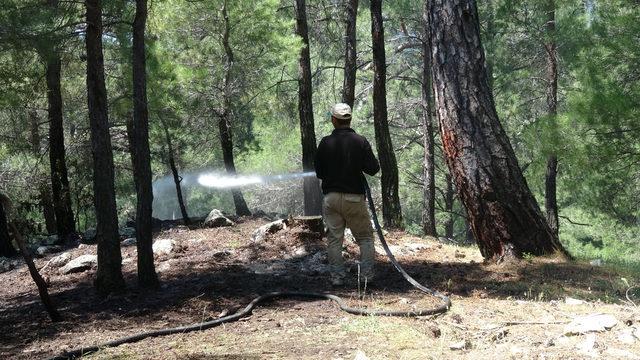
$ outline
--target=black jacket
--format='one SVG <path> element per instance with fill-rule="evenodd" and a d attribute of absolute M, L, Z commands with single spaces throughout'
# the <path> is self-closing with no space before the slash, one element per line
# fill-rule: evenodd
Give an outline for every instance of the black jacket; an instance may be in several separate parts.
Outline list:
<path fill-rule="evenodd" d="M 357 134 L 352 128 L 342 128 L 333 130 L 332 134 L 323 138 L 318 147 L 315 159 L 315 169 L 317 177 L 322 179 L 322 189 L 324 194 L 335 192 L 361 194 L 365 193 L 363 182 L 363 172 L 369 175 L 375 175 L 380 169 L 378 161 L 372 151 L 371 146 L 365 137 Z"/>

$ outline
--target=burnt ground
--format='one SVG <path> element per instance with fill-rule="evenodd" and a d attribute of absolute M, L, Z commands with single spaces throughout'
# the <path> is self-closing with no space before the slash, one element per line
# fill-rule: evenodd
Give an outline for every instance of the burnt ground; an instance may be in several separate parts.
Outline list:
<path fill-rule="evenodd" d="M 288 299 L 261 304 L 248 318 L 205 331 L 154 338 L 101 351 L 86 357 L 92 359 L 353 359 L 364 354 L 371 359 L 431 359 L 522 358 L 527 359 L 640 358 L 640 339 L 627 334 L 640 334 L 640 313 L 633 302 L 639 294 L 625 291 L 639 278 L 620 274 L 610 269 L 547 258 L 500 265 L 483 263 L 476 248 L 450 245 L 393 231 L 387 236 L 404 268 L 419 281 L 451 296 L 453 307 L 444 315 L 415 318 L 397 318 L 350 315 L 340 311 L 332 302 Z M 372 308 L 409 309 L 436 305 L 437 301 L 416 291 L 398 275 L 384 256 L 378 254 L 378 276 L 375 286 L 364 289 L 357 285 L 354 261 L 357 257 L 357 245 L 347 244 L 347 259 L 353 270 L 351 282 L 344 288 L 332 289 L 323 264 L 324 239 L 302 227 L 294 227 L 271 235 L 261 244 L 251 243 L 251 233 L 266 220 L 246 218 L 233 227 L 210 229 L 177 228 L 156 234 L 157 239 L 172 238 L 180 247 L 175 253 L 158 257 L 155 262 L 163 285 L 158 291 L 140 291 L 135 284 L 135 246 L 123 248 L 123 270 L 129 287 L 126 293 L 99 298 L 92 285 L 95 269 L 76 274 L 62 275 L 50 265 L 43 272 L 50 283 L 50 292 L 65 321 L 51 324 L 41 305 L 35 288 L 24 265 L 0 275 L 0 358 L 23 359 L 41 359 L 81 346 L 86 346 L 149 330 L 179 326 L 213 319 L 242 307 L 260 293 L 285 290 L 335 293 L 347 299 L 351 305 Z M 564 337 L 565 327 L 574 317 L 604 312 L 616 317 L 619 323 L 609 331 Z M 95 253 L 95 246 L 83 245 L 68 250 L 75 256 Z M 583 300 L 579 305 L 567 303 L 567 296 Z M 41 269 L 51 256 L 35 260 Z"/>

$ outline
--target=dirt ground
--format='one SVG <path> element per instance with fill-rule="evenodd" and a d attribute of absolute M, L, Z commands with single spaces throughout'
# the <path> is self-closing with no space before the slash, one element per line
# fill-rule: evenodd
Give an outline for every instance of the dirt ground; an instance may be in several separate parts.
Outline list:
<path fill-rule="evenodd" d="M 391 232 L 387 237 L 401 264 L 419 281 L 451 296 L 453 307 L 445 315 L 411 318 L 348 315 L 328 301 L 288 299 L 263 303 L 249 317 L 208 330 L 148 339 L 91 354 L 88 359 L 490 359 L 640 359 L 640 312 L 635 305 L 638 293 L 625 291 L 638 279 L 616 273 L 604 267 L 552 259 L 532 259 L 510 264 L 484 264 L 476 248 L 443 244 L 431 239 L 418 238 L 401 232 Z M 352 270 L 352 279 L 345 287 L 336 289 L 330 286 L 324 259 L 325 239 L 301 227 L 293 227 L 268 236 L 266 240 L 257 244 L 251 241 L 251 233 L 267 220 L 246 218 L 233 227 L 210 229 L 189 229 L 181 227 L 159 233 L 156 239 L 174 239 L 179 246 L 176 252 L 158 257 L 156 264 L 163 286 L 157 291 L 140 291 L 135 284 L 135 246 L 123 247 L 123 270 L 129 287 L 126 293 L 103 298 L 97 296 L 92 286 L 95 269 L 62 276 L 56 268 L 46 267 L 44 274 L 50 283 L 50 292 L 65 321 L 51 324 L 41 305 L 35 288 L 24 265 L 0 275 L 0 359 L 44 359 L 74 348 L 91 345 L 145 331 L 206 321 L 237 310 L 261 293 L 286 290 L 335 293 L 347 299 L 350 304 L 370 308 L 410 309 L 437 305 L 437 301 L 411 289 L 381 253 L 377 259 L 378 278 L 373 286 L 358 286 L 356 279 L 357 246 L 349 242 L 345 253 Z M 579 335 L 564 336 L 566 325 L 577 317 L 598 313 L 614 315 L 618 323 L 609 330 Z M 97 252 L 93 244 L 68 249 L 74 257 Z M 54 255 L 35 260 L 40 269 Z"/>

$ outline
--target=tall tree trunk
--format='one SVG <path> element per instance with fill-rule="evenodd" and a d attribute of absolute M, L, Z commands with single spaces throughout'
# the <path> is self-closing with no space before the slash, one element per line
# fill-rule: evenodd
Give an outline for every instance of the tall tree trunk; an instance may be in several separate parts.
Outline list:
<path fill-rule="evenodd" d="M 2 194 L 0 194 L 0 257 L 12 257 L 17 255 L 17 250 L 13 247 L 9 233 L 9 227 L 7 215 L 10 206 L 10 202 L 8 198 Z"/>
<path fill-rule="evenodd" d="M 95 283 L 99 293 L 104 295 L 125 290 L 125 285 L 121 270 L 121 257 L 114 183 L 114 169 L 112 148 L 109 130 L 107 95 L 104 76 L 104 63 L 102 47 L 102 7 L 101 0 L 86 0 L 86 19 L 87 23 L 86 36 L 87 68 L 87 92 L 94 174 L 93 178 L 94 204 L 97 225 L 98 257 L 98 266 Z"/>
<path fill-rule="evenodd" d="M 53 49 L 52 53 L 46 54 L 46 73 L 49 127 L 49 152 L 53 201 L 57 228 L 57 233 L 60 241 L 64 241 L 70 237 L 75 235 L 76 231 L 71 199 L 70 189 L 67 172 L 64 138 L 61 86 L 61 60 L 59 54 Z"/>
<path fill-rule="evenodd" d="M 470 224 L 483 256 L 488 259 L 497 259 L 529 253 L 535 255 L 550 254 L 558 251 L 566 253 L 559 241 L 549 227 L 525 180 L 506 134 L 499 121 L 489 86 L 484 61 L 484 55 L 480 39 L 477 11 L 474 0 L 432 0 L 430 4 L 429 19 L 432 37 L 433 84 L 444 152 L 460 198 L 466 208 Z"/>
<path fill-rule="evenodd" d="M 57 233 L 57 226 L 54 208 L 50 192 L 51 190 L 49 185 L 48 187 L 48 181 L 43 180 L 38 183 L 39 198 L 40 204 L 43 210 L 43 215 L 45 222 L 46 231 L 48 235 L 55 234 Z M 30 122 L 31 138 L 32 152 L 36 158 L 39 158 L 41 149 L 41 138 L 39 128 L 39 120 L 35 110 L 29 113 Z"/>
<path fill-rule="evenodd" d="M 141 287 L 156 288 L 159 284 L 154 265 L 154 257 L 152 247 L 152 209 L 153 197 L 151 164 L 149 142 L 149 121 L 146 85 L 145 30 L 147 15 L 147 0 L 136 0 L 136 10 L 133 27 L 132 67 L 133 91 L 132 157 L 137 198 L 136 215 L 136 231 L 138 282 Z"/>
<path fill-rule="evenodd" d="M 164 120 L 162 116 L 158 116 L 161 122 L 164 130 L 165 138 L 167 145 L 167 155 L 170 168 L 173 176 L 174 182 L 176 189 L 177 198 L 183 221 L 185 225 L 190 225 L 191 221 L 188 215 L 185 203 L 182 192 L 181 184 L 182 178 L 179 174 L 176 164 L 175 159 L 174 151 L 170 134 L 168 126 Z"/>
<path fill-rule="evenodd" d="M 374 127 L 377 150 L 381 169 L 382 210 L 384 225 L 389 228 L 402 228 L 402 215 L 398 192 L 398 171 L 396 159 L 389 130 L 386 97 L 386 62 L 382 13 L 382 0 L 371 0 L 370 5 L 372 21 L 372 38 L 374 73 L 373 92 Z"/>
<path fill-rule="evenodd" d="M 434 153 L 434 138 L 432 113 L 432 105 L 431 68 L 429 35 L 428 14 L 428 0 L 425 0 L 423 10 L 423 28 L 422 54 L 423 58 L 422 79 L 422 96 L 423 124 L 422 122 L 424 155 L 423 160 L 423 195 L 422 226 L 424 234 L 430 236 L 437 237 L 435 217 L 435 176 Z"/>
<path fill-rule="evenodd" d="M 445 210 L 447 214 L 447 219 L 445 223 L 445 237 L 451 239 L 454 237 L 454 233 L 455 217 L 454 211 L 455 191 L 453 180 L 451 175 L 447 173 L 446 176 L 446 187 L 444 199 Z"/>
<path fill-rule="evenodd" d="M 305 0 L 295 0 L 296 26 L 296 34 L 302 38 L 303 44 L 300 54 L 299 61 L 298 84 L 298 105 L 300 124 L 302 151 L 302 164 L 304 172 L 314 171 L 314 159 L 317 148 L 314 123 L 312 100 L 312 94 L 311 71 L 309 42 Z M 304 177 L 303 183 L 304 197 L 304 215 L 320 215 L 322 211 L 322 196 L 318 179 L 314 177 Z"/>
<path fill-rule="evenodd" d="M 547 84 L 547 114 L 551 121 L 553 122 L 551 126 L 555 129 L 557 112 L 558 74 L 557 53 L 555 23 L 555 0 L 547 0 L 547 20 L 545 26 L 547 41 L 545 45 L 547 64 L 546 70 Z M 545 181 L 545 201 L 546 217 L 550 227 L 557 237 L 559 230 L 559 220 L 557 198 L 557 175 L 558 159 L 554 149 L 548 157 Z"/>
<path fill-rule="evenodd" d="M 227 1 L 225 0 L 222 10 L 225 25 L 223 37 L 223 44 L 225 51 L 225 71 L 223 96 L 224 96 L 222 113 L 219 119 L 218 124 L 220 140 L 223 154 L 223 159 L 226 171 L 229 175 L 234 176 L 237 174 L 234 159 L 231 123 L 230 119 L 232 115 L 232 82 L 234 59 L 234 54 L 229 41 L 231 27 L 227 10 Z M 231 189 L 237 216 L 247 216 L 251 214 L 242 193 L 239 189 Z"/>
<path fill-rule="evenodd" d="M 358 0 L 346 0 L 346 27 L 345 36 L 346 40 L 345 51 L 345 61 L 344 76 L 342 92 L 342 102 L 347 104 L 353 108 L 355 99 L 355 88 L 357 68 L 357 54 L 356 50 L 357 38 L 356 39 L 357 29 L 356 25 L 358 8 Z"/>

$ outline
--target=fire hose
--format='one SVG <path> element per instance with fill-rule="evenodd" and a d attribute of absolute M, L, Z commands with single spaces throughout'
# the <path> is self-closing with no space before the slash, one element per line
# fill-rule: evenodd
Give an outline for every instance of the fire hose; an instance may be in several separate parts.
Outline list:
<path fill-rule="evenodd" d="M 398 316 L 411 317 L 431 315 L 447 312 L 451 305 L 449 297 L 437 291 L 431 289 L 419 283 L 402 268 L 393 255 L 386 241 L 378 219 L 368 183 L 364 179 L 365 191 L 375 228 L 381 243 L 388 257 L 395 268 L 412 286 L 429 295 L 441 299 L 441 305 L 432 308 L 416 309 L 407 311 L 373 310 L 349 307 L 342 298 L 336 295 L 325 293 L 299 292 L 283 291 L 273 292 L 261 295 L 255 298 L 247 305 L 233 314 L 209 321 L 179 327 L 162 329 L 145 332 L 125 337 L 100 344 L 81 348 L 65 352 L 52 358 L 52 360 L 73 359 L 110 347 L 115 347 L 123 344 L 136 342 L 148 338 L 203 330 L 215 327 L 225 323 L 236 321 L 251 314 L 254 308 L 259 304 L 268 300 L 282 298 L 300 298 L 330 300 L 336 303 L 341 310 L 354 315 L 385 316 Z"/>

